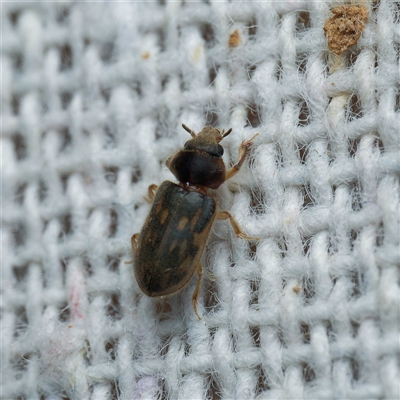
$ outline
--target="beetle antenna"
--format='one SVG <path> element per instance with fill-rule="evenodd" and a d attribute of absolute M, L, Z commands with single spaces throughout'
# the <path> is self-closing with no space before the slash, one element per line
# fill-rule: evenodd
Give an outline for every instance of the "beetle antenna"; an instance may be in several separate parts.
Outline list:
<path fill-rule="evenodd" d="M 222 134 L 222 138 L 224 138 L 229 135 L 232 131 L 232 128 L 229 129 L 229 130 L 225 132 L 223 130 Z"/>
<path fill-rule="evenodd" d="M 189 133 L 190 133 L 193 138 L 196 137 L 196 133 L 189 128 L 184 124 L 182 124 L 182 127 Z"/>

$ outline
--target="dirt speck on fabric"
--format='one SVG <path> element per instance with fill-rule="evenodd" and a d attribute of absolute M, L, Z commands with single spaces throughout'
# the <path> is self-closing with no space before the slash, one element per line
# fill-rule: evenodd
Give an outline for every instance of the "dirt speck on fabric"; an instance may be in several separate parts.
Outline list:
<path fill-rule="evenodd" d="M 349 5 L 344 5 L 331 10 L 333 16 L 326 21 L 324 27 L 325 34 L 327 38 L 329 49 L 335 54 L 340 55 L 351 46 L 357 43 L 368 19 L 368 10 L 365 6 Z"/>
<path fill-rule="evenodd" d="M 231 48 L 236 47 L 240 44 L 241 40 L 239 30 L 237 29 L 230 35 L 229 42 L 229 47 Z"/>

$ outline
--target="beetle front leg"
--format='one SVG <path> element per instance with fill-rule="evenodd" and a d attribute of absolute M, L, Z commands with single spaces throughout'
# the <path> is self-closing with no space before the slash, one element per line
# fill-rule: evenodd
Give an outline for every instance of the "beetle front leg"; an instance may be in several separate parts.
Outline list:
<path fill-rule="evenodd" d="M 239 158 L 236 164 L 234 165 L 227 171 L 225 181 L 226 181 L 232 178 L 239 171 L 248 155 L 254 139 L 258 134 L 258 133 L 255 135 L 250 139 L 246 141 L 242 142 L 239 148 Z"/>
<path fill-rule="evenodd" d="M 198 319 L 201 320 L 201 318 L 198 313 L 197 310 L 197 304 L 198 298 L 200 291 L 202 281 L 203 271 L 202 266 L 200 263 L 198 267 L 197 266 L 198 276 L 198 280 L 192 298 L 192 303 L 194 311 Z"/>
<path fill-rule="evenodd" d="M 218 211 L 216 215 L 216 219 L 220 220 L 224 220 L 229 219 L 233 229 L 238 238 L 239 237 L 248 240 L 254 240 L 258 241 L 260 239 L 258 238 L 249 236 L 244 233 L 240 227 L 238 223 L 231 214 L 227 211 Z"/>
<path fill-rule="evenodd" d="M 148 188 L 148 195 L 143 198 L 149 203 L 153 203 L 151 202 L 153 201 L 155 196 L 155 192 L 157 191 L 158 187 L 159 186 L 155 184 L 151 184 Z"/>

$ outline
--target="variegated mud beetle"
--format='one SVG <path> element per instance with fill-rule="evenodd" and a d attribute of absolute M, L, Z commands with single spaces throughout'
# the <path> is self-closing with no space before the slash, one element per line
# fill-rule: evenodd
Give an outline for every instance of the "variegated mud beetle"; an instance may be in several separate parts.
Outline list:
<path fill-rule="evenodd" d="M 192 299 L 194 310 L 198 318 L 201 319 L 197 311 L 197 300 L 201 286 L 202 268 L 200 260 L 208 239 L 214 219 L 224 220 L 228 218 L 237 236 L 249 240 L 259 240 L 246 235 L 229 212 L 219 210 L 215 196 L 211 189 L 216 189 L 223 183 L 234 176 L 240 169 L 248 154 L 256 135 L 239 146 L 239 158 L 236 164 L 226 171 L 222 156 L 225 150 L 218 142 L 231 133 L 232 128 L 225 132 L 215 128 L 207 127 L 197 134 L 183 124 L 182 126 L 193 138 L 188 140 L 182 149 L 167 159 L 166 165 L 178 180 L 178 185 L 167 180 L 159 186 L 151 185 L 148 190 L 148 200 L 154 203 L 140 233 L 133 235 L 131 240 L 134 259 L 134 270 L 137 283 L 145 295 L 152 297 L 161 297 L 173 294 L 183 288 L 197 269 L 199 277 Z"/>

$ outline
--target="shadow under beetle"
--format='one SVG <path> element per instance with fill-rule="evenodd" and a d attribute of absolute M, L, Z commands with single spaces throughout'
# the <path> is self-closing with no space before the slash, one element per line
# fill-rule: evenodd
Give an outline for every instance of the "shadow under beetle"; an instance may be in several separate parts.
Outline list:
<path fill-rule="evenodd" d="M 216 189 L 223 183 L 234 176 L 240 169 L 248 154 L 256 135 L 239 146 L 239 158 L 236 164 L 226 171 L 222 156 L 225 149 L 218 143 L 232 132 L 232 128 L 225 132 L 215 128 L 205 127 L 198 135 L 182 123 L 183 128 L 193 137 L 185 143 L 184 148 L 168 158 L 165 164 L 180 182 L 176 184 L 165 180 L 158 188 L 155 184 L 149 186 L 147 201 L 154 203 L 140 233 L 134 234 L 131 239 L 134 258 L 134 270 L 137 283 L 145 295 L 152 297 L 160 297 L 170 295 L 182 289 L 189 281 L 197 268 L 199 278 L 192 299 L 193 308 L 198 318 L 201 319 L 197 311 L 197 300 L 200 290 L 202 274 L 201 259 L 214 219 L 229 220 L 237 236 L 249 240 L 258 240 L 243 233 L 237 222 L 229 212 L 218 210 L 215 194 L 208 189 Z"/>

